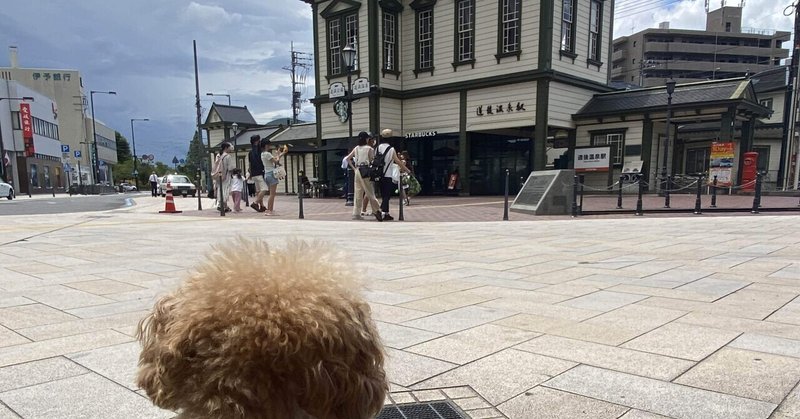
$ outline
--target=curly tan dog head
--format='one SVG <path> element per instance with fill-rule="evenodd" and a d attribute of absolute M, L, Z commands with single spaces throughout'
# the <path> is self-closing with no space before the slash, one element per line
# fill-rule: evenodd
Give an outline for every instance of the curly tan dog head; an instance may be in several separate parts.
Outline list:
<path fill-rule="evenodd" d="M 384 352 L 367 304 L 359 297 L 359 285 L 343 256 L 318 243 L 290 242 L 285 250 L 276 250 L 261 241 L 240 240 L 235 244 L 217 248 L 204 264 L 177 290 L 158 301 L 151 314 L 140 323 L 137 336 L 143 347 L 137 381 L 154 403 L 162 408 L 183 411 L 184 416 L 211 418 L 294 418 L 308 415 L 320 419 L 356 419 L 372 417 L 381 409 L 388 388 L 383 366 Z"/>

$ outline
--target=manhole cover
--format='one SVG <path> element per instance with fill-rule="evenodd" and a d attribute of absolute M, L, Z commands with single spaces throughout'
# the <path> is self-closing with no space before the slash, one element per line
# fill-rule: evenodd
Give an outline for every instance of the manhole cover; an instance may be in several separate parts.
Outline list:
<path fill-rule="evenodd" d="M 457 419 L 486 418 L 507 418 L 504 415 L 473 389 L 468 386 L 460 386 L 415 390 L 397 391 L 389 394 L 384 407 L 375 419 Z"/>

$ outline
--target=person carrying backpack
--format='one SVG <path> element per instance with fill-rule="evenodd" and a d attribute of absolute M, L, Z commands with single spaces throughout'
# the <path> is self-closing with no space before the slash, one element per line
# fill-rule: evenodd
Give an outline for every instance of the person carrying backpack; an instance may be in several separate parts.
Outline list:
<path fill-rule="evenodd" d="M 400 167 L 401 172 L 409 172 L 408 168 L 398 156 L 393 146 L 392 129 L 385 129 L 380 133 L 383 141 L 376 149 L 376 155 L 371 168 L 376 178 L 379 173 L 380 175 L 379 185 L 382 199 L 381 205 L 382 217 L 384 221 L 390 221 L 394 219 L 389 213 L 389 206 L 390 200 L 395 188 L 395 184 L 392 178 L 392 165 L 396 165 Z M 377 169 L 378 174 L 374 173 Z"/>

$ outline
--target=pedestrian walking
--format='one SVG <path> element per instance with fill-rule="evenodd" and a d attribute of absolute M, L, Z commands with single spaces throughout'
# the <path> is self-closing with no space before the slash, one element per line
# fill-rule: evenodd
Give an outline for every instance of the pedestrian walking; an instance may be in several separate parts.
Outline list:
<path fill-rule="evenodd" d="M 369 166 L 375 156 L 375 150 L 367 143 L 373 136 L 366 132 L 359 132 L 358 144 L 345 158 L 349 166 L 353 169 L 354 183 L 354 204 L 352 214 L 352 220 L 361 220 L 366 209 L 362 210 L 362 201 L 367 200 L 372 207 L 372 214 L 379 221 L 384 221 L 379 204 L 374 194 L 374 187 L 372 182 L 369 177 Z"/>
<path fill-rule="evenodd" d="M 245 175 L 247 190 L 248 197 L 254 197 L 255 195 L 255 181 L 251 176 L 249 170 L 248 170 Z"/>
<path fill-rule="evenodd" d="M 261 157 L 263 149 L 262 142 L 267 141 L 265 138 L 263 141 L 259 135 L 250 136 L 251 150 L 248 155 L 250 167 L 250 175 L 249 179 L 254 182 L 256 193 L 256 198 L 249 206 L 256 211 L 261 212 L 266 211 L 263 200 L 269 189 L 264 179 L 265 167 Z"/>
<path fill-rule="evenodd" d="M 217 183 L 217 188 L 219 191 L 217 203 L 217 210 L 221 210 L 224 208 L 226 212 L 230 211 L 227 201 L 230 194 L 231 173 L 235 166 L 235 161 L 229 154 L 232 150 L 232 145 L 225 141 L 221 146 L 221 155 L 216 159 L 214 167 L 211 174 Z"/>
<path fill-rule="evenodd" d="M 234 212 L 241 212 L 241 208 L 240 204 L 244 187 L 244 180 L 241 174 L 241 170 L 235 167 L 231 172 L 231 180 L 230 191 L 234 206 Z"/>
<path fill-rule="evenodd" d="M 158 178 L 155 172 L 154 173 L 153 171 L 149 177 L 150 186 L 151 190 L 151 196 L 153 197 L 157 197 L 158 195 Z"/>
<path fill-rule="evenodd" d="M 380 180 L 380 189 L 382 200 L 381 205 L 382 217 L 384 221 L 390 221 L 394 219 L 389 213 L 390 199 L 395 189 L 395 183 L 393 179 L 393 172 L 397 170 L 401 172 L 408 172 L 408 169 L 403 162 L 398 156 L 393 145 L 392 133 L 392 129 L 384 129 L 381 133 L 382 143 L 378 145 L 376 155 L 383 156 L 384 162 L 383 175 Z M 397 177 L 399 178 L 399 172 Z"/>

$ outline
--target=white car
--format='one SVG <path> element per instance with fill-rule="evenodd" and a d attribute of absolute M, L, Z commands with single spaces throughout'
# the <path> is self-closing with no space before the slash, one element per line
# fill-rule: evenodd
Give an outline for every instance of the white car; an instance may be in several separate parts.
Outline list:
<path fill-rule="evenodd" d="M 171 184 L 173 197 L 174 196 L 182 195 L 184 197 L 191 195 L 192 197 L 196 196 L 196 186 L 186 175 L 173 174 L 169 175 L 165 175 L 159 179 L 158 192 L 161 196 L 166 196 L 166 186 L 168 182 Z"/>
<path fill-rule="evenodd" d="M 5 197 L 9 200 L 12 200 L 15 196 L 13 186 L 7 183 L 0 181 L 0 197 Z"/>

